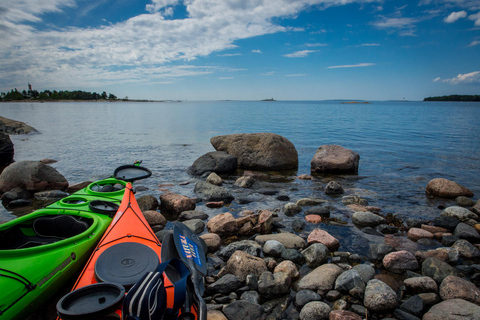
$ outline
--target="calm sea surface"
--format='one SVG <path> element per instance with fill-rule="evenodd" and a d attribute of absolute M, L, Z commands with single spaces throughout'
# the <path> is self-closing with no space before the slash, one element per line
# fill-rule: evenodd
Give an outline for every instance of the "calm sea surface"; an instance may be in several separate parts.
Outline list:
<path fill-rule="evenodd" d="M 150 189 L 139 194 L 151 194 L 158 196 L 163 192 L 158 185 L 167 185 L 168 190 L 189 196 L 194 196 L 193 189 L 197 179 L 188 175 L 185 170 L 200 156 L 214 150 L 209 141 L 213 136 L 237 133 L 270 132 L 284 136 L 294 144 L 299 154 L 299 170 L 285 175 L 272 174 L 271 179 L 258 183 L 261 188 L 275 189 L 288 196 L 294 201 L 307 196 L 323 197 L 330 200 L 333 218 L 346 222 L 348 226 L 328 225 L 321 226 L 341 239 L 342 249 L 349 250 L 361 243 L 364 235 L 351 225 L 349 217 L 352 213 L 341 204 L 341 198 L 329 199 L 322 193 L 327 181 L 335 178 L 346 190 L 346 194 L 358 194 L 368 199 L 370 205 L 382 208 L 383 214 L 392 213 L 402 218 L 412 217 L 430 219 L 439 215 L 438 205 L 453 205 L 452 201 L 426 198 L 424 188 L 430 179 L 441 177 L 456 181 L 474 191 L 476 200 L 480 194 L 480 143 L 478 123 L 480 116 L 480 103 L 426 102 L 373 102 L 369 104 L 345 104 L 338 101 L 310 101 L 304 102 L 286 101 L 270 102 L 217 101 L 213 102 L 115 103 L 0 103 L 0 116 L 25 122 L 38 130 L 41 134 L 11 136 L 15 149 L 15 161 L 50 158 L 59 161 L 52 165 L 72 184 L 84 181 L 101 179 L 112 175 L 116 167 L 139 159 L 154 173 L 151 178 L 138 183 Z M 324 144 L 339 144 L 360 154 L 359 176 L 318 177 L 314 182 L 295 179 L 295 175 L 310 174 L 310 162 L 318 147 Z M 245 206 L 234 202 L 228 207 L 210 210 L 200 203 L 197 208 L 213 215 L 229 210 L 235 214 L 244 209 L 269 209 L 278 211 L 288 229 L 294 217 L 286 217 L 279 209 L 286 203 L 250 190 L 236 190 L 232 185 L 236 177 L 232 176 L 226 183 L 236 198 L 245 197 L 255 201 Z M 20 214 L 0 207 L 0 222 L 9 220 Z M 306 233 L 314 227 L 307 226 Z"/>

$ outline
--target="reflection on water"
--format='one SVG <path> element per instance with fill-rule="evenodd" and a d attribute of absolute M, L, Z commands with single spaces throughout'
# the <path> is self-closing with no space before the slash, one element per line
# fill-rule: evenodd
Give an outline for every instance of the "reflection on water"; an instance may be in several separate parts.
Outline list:
<path fill-rule="evenodd" d="M 162 192 L 158 184 L 174 184 L 168 190 L 192 197 L 195 179 L 186 173 L 186 169 L 201 155 L 214 150 L 209 141 L 212 136 L 236 133 L 271 132 L 284 136 L 294 144 L 299 154 L 299 169 L 284 179 L 273 179 L 259 183 L 259 187 L 274 188 L 294 201 L 307 196 L 326 197 L 322 191 L 328 181 L 335 179 L 347 190 L 347 194 L 363 194 L 371 205 L 382 208 L 384 214 L 391 213 L 404 217 L 420 217 L 431 219 L 439 214 L 438 205 L 451 205 L 448 200 L 426 198 L 424 187 L 432 178 L 442 177 L 451 179 L 469 188 L 478 196 L 480 192 L 479 172 L 480 142 L 477 136 L 477 122 L 480 117 L 480 103 L 375 102 L 368 104 L 342 104 L 337 101 L 279 102 L 272 103 L 232 101 L 217 102 L 145 103 L 1 103 L 2 116 L 25 122 L 39 130 L 41 134 L 10 136 L 15 146 L 15 160 L 39 160 L 45 158 L 58 160 L 53 166 L 72 184 L 111 177 L 116 167 L 139 160 L 152 171 L 152 177 L 137 183 L 150 189 L 138 195 L 151 194 L 158 197 Z M 297 174 L 310 174 L 310 162 L 318 147 L 324 144 L 338 144 L 360 153 L 359 176 L 318 177 L 315 181 L 302 181 L 294 178 Z M 219 209 L 209 209 L 200 204 L 197 208 L 213 215 L 230 210 L 235 214 L 244 209 L 268 209 L 277 211 L 288 228 L 293 218 L 283 216 L 280 209 L 285 203 L 276 198 L 233 188 L 233 181 L 237 177 L 233 176 L 225 182 L 236 197 L 248 197 L 254 199 L 252 203 L 240 205 L 234 201 L 230 206 Z M 356 245 L 357 240 L 347 240 L 359 230 L 340 226 L 322 225 L 328 231 L 345 240 L 341 245 L 350 246 Z M 341 203 L 341 198 L 329 198 L 332 216 L 348 222 L 350 213 Z M 13 211 L 1 209 L 0 222 L 11 219 Z"/>

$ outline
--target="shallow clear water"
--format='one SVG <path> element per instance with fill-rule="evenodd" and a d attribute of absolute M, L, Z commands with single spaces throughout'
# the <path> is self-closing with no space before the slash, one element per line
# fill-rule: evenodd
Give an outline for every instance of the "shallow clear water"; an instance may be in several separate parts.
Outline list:
<path fill-rule="evenodd" d="M 193 190 L 196 179 L 186 174 L 186 170 L 199 156 L 214 150 L 209 141 L 213 136 L 237 133 L 271 132 L 284 136 L 294 144 L 299 154 L 299 170 L 284 176 L 274 176 L 261 187 L 275 188 L 295 201 L 301 197 L 316 196 L 328 199 L 332 208 L 332 216 L 348 223 L 351 212 L 341 204 L 341 198 L 330 199 L 322 193 L 328 180 L 336 179 L 345 188 L 348 194 L 360 194 L 368 199 L 370 205 L 382 208 L 383 214 L 394 213 L 403 218 L 410 217 L 435 218 L 440 212 L 438 204 L 452 204 L 452 201 L 426 198 L 424 188 L 431 179 L 441 177 L 453 180 L 472 190 L 477 198 L 480 193 L 480 140 L 478 136 L 478 120 L 480 116 L 480 103 L 428 102 L 373 102 L 369 104 L 345 104 L 338 101 L 274 102 L 217 101 L 213 102 L 175 102 L 153 103 L 120 102 L 74 103 L 0 103 L 0 116 L 25 122 L 39 130 L 41 134 L 11 136 L 15 149 L 15 161 L 50 158 L 59 161 L 52 165 L 72 184 L 88 180 L 95 180 L 111 176 L 116 167 L 139 160 L 154 173 L 152 177 L 139 183 L 150 189 L 143 193 L 158 196 L 163 192 L 158 185 L 172 185 L 164 188 L 189 196 L 194 196 Z M 359 176 L 320 177 L 314 181 L 295 180 L 295 175 L 310 174 L 310 162 L 317 148 L 324 144 L 339 144 L 360 154 Z M 247 197 L 257 200 L 249 205 L 240 205 L 234 201 L 231 206 L 218 209 L 208 209 L 201 202 L 197 208 L 213 215 L 230 210 L 235 214 L 244 209 L 269 209 L 278 211 L 287 227 L 293 218 L 284 216 L 279 209 L 285 204 L 272 197 L 246 190 L 233 189 L 234 176 L 225 182 L 236 197 Z M 362 236 L 353 228 L 330 225 L 320 225 L 341 239 L 343 249 L 351 249 Z M 14 212 L 1 208 L 0 221 L 11 219 Z M 306 232 L 315 227 L 309 224 Z"/>

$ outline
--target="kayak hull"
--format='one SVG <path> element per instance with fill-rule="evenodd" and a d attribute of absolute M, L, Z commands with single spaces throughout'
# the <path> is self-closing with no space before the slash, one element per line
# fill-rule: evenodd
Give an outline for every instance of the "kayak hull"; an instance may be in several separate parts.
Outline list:
<path fill-rule="evenodd" d="M 72 195 L 36 211 L 0 225 L 0 320 L 17 320 L 24 319 L 34 312 L 46 302 L 74 276 L 82 269 L 93 250 L 112 220 L 112 215 L 93 212 L 90 205 L 95 199 L 120 204 L 124 190 L 111 192 L 96 192 L 91 190 L 92 184 Z M 106 179 L 96 183 L 112 183 L 125 184 L 122 180 Z M 65 223 L 74 225 L 67 231 L 62 231 Z"/>

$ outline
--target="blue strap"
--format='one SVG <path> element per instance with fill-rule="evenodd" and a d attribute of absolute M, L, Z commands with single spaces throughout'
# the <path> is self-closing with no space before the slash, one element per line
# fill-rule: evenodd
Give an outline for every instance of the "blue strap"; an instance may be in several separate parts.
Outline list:
<path fill-rule="evenodd" d="M 166 313 L 167 318 L 170 316 L 176 316 L 181 307 L 184 305 L 186 299 L 187 289 L 187 281 L 190 274 L 190 270 L 184 263 L 181 259 L 173 258 L 169 260 L 160 264 L 157 271 L 163 274 L 169 265 L 173 267 L 178 274 L 179 280 L 174 282 L 169 278 L 172 283 L 174 287 L 174 304 L 173 308 L 167 308 Z M 166 274 L 168 278 L 168 274 L 166 273 Z"/>

